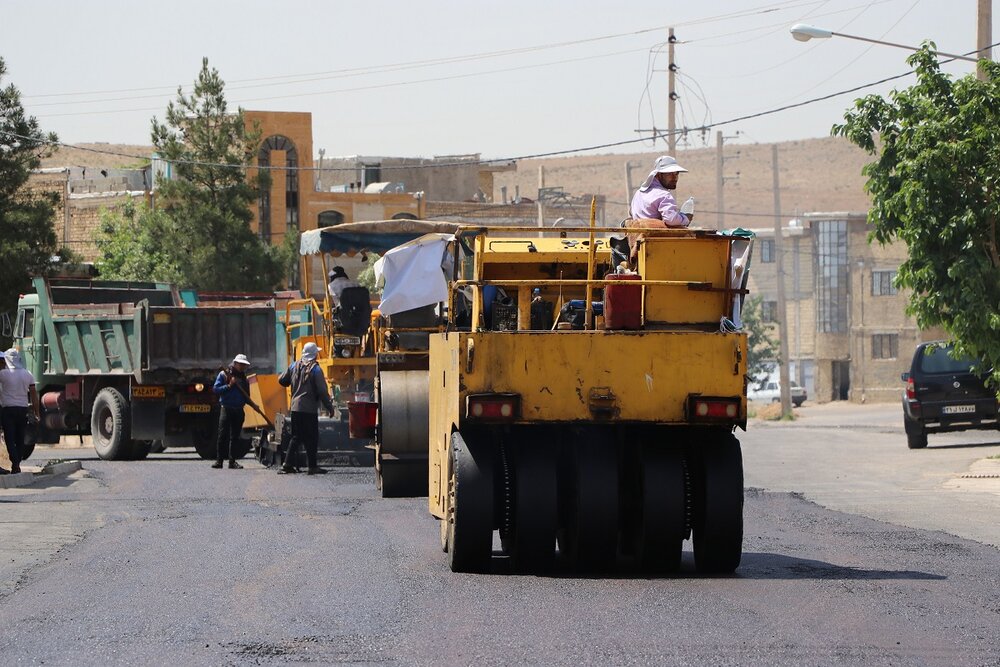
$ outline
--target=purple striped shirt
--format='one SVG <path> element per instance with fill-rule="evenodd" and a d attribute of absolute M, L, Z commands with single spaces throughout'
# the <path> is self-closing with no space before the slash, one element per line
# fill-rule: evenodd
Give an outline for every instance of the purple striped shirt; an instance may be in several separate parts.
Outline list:
<path fill-rule="evenodd" d="M 630 214 L 631 219 L 660 219 L 669 227 L 687 227 L 690 223 L 688 217 L 680 212 L 672 192 L 661 185 L 655 178 L 646 190 L 641 189 L 637 190 L 631 201 Z"/>

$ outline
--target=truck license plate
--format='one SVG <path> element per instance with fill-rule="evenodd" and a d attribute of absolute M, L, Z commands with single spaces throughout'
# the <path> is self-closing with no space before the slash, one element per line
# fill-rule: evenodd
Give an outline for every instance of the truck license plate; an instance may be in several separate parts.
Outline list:
<path fill-rule="evenodd" d="M 207 404 L 181 404 L 178 410 L 182 413 L 207 413 L 211 412 L 211 405 Z"/>
<path fill-rule="evenodd" d="M 975 405 L 959 405 L 957 406 L 944 406 L 942 409 L 942 413 L 947 414 L 954 414 L 975 413 Z"/>
<path fill-rule="evenodd" d="M 132 386 L 132 398 L 165 398 L 165 387 L 161 386 Z"/>

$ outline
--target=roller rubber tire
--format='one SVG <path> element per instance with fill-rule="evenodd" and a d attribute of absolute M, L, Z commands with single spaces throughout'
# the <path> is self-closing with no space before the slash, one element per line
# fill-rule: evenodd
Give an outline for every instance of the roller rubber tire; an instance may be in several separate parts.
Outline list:
<path fill-rule="evenodd" d="M 559 535 L 560 554 L 567 562 L 570 568 L 580 571 L 605 571 L 614 565 L 617 553 L 619 510 L 619 478 L 617 452 L 613 445 L 591 439 L 576 442 L 570 445 L 570 466 L 564 478 L 568 484 L 562 501 L 564 517 Z"/>
<path fill-rule="evenodd" d="M 743 504 L 744 496 L 742 459 L 739 442 L 731 433 L 723 433 L 694 454 L 699 487 L 696 495 L 693 532 L 694 552 L 696 567 L 699 572 L 712 574 L 731 573 L 739 566 L 742 554 L 743 520 Z"/>
<path fill-rule="evenodd" d="M 557 459 L 555 447 L 544 443 L 530 440 L 521 444 L 516 450 L 513 485 L 513 521 L 512 532 L 506 548 L 512 559 L 515 569 L 522 572 L 543 572 L 551 569 L 554 562 L 558 522 Z"/>
<path fill-rule="evenodd" d="M 99 391 L 94 401 L 91 417 L 91 433 L 96 452 L 102 460 L 123 460 L 131 455 L 130 420 L 128 404 L 121 392 L 110 386 Z"/>
<path fill-rule="evenodd" d="M 455 572 L 485 572 L 489 570 L 492 556 L 493 518 L 494 509 L 493 484 L 493 452 L 491 447 L 474 442 L 467 443 L 458 432 L 452 434 L 451 447 L 451 469 L 449 477 L 448 532 L 448 558 L 450 569 Z"/>
<path fill-rule="evenodd" d="M 641 451 L 640 471 L 641 503 L 636 545 L 636 556 L 638 564 L 645 572 L 673 572 L 679 568 L 686 531 L 686 491 L 683 455 L 679 450 L 665 447 L 657 443 L 643 443 Z"/>

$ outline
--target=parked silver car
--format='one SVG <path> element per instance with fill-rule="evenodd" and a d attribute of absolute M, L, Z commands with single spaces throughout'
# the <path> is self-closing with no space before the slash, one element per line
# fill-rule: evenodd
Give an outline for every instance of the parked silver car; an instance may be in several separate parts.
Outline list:
<path fill-rule="evenodd" d="M 768 380 L 758 385 L 751 385 L 748 389 L 748 399 L 752 401 L 773 402 L 778 402 L 781 400 L 780 395 L 780 386 L 778 380 Z M 806 390 L 795 382 L 790 380 L 789 387 L 789 391 L 791 400 L 795 407 L 800 407 L 808 398 Z"/>

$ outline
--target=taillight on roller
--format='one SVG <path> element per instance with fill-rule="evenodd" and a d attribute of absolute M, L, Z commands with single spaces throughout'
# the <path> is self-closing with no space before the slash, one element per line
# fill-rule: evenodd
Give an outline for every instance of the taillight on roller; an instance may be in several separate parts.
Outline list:
<path fill-rule="evenodd" d="M 691 395 L 688 400 L 688 415 L 689 421 L 734 421 L 740 417 L 740 399 L 732 397 L 705 397 Z"/>
<path fill-rule="evenodd" d="M 489 394 L 476 394 L 467 396 L 466 413 L 466 418 L 485 421 L 513 421 L 519 418 L 520 412 L 520 398 L 519 394 L 503 393 L 493 393 Z"/>

